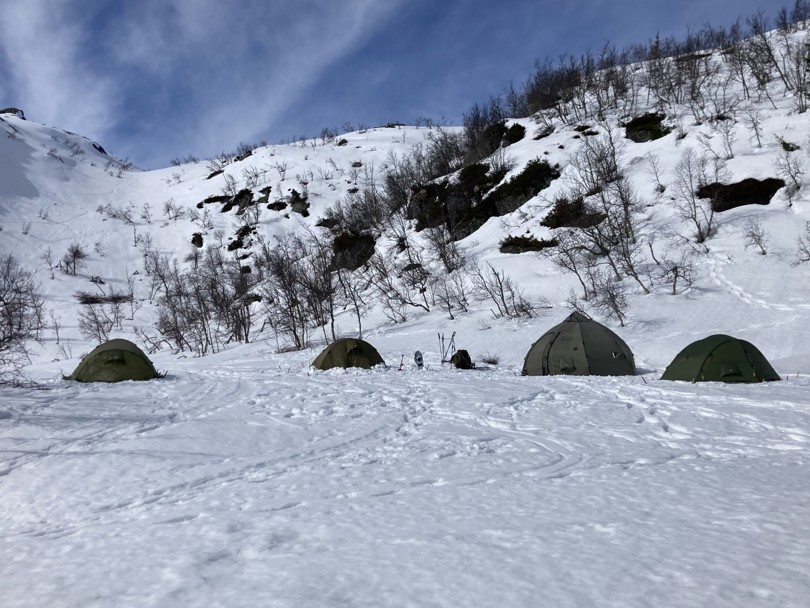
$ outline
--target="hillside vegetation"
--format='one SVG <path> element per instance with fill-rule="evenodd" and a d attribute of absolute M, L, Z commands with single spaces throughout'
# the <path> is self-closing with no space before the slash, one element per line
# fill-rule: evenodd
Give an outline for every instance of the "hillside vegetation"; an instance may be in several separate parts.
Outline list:
<path fill-rule="evenodd" d="M 607 44 L 599 53 L 540 63 L 520 90 L 509 90 L 466 112 L 463 127 L 393 125 L 274 146 L 241 146 L 234 154 L 143 173 L 83 137 L 24 120 L 16 108 L 0 117 L 3 182 L 0 201 L 5 267 L 31 301 L 8 313 L 0 350 L 5 368 L 18 370 L 30 360 L 74 357 L 114 334 L 130 334 L 148 350 L 207 355 L 233 344 L 270 338 L 280 350 L 297 349 L 427 314 L 449 321 L 484 315 L 494 320 L 533 319 L 542 311 L 563 305 L 623 326 L 646 322 L 663 294 L 675 297 L 666 305 L 706 308 L 721 265 L 729 275 L 744 267 L 776 307 L 803 300 L 810 239 L 805 182 L 810 136 L 807 125 L 808 71 L 807 2 L 780 13 L 775 30 L 759 14 L 728 29 L 707 27 L 682 39 L 657 39 L 621 51 Z"/>

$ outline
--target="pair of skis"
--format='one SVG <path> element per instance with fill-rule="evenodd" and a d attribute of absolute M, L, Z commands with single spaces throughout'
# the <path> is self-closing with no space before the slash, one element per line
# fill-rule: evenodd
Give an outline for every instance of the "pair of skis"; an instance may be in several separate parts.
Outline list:
<path fill-rule="evenodd" d="M 443 363 L 448 362 L 450 357 L 454 354 L 456 350 L 455 343 L 455 338 L 456 332 L 454 331 L 451 336 L 446 348 L 445 347 L 445 338 L 443 333 L 438 334 L 440 344 L 441 362 Z"/>

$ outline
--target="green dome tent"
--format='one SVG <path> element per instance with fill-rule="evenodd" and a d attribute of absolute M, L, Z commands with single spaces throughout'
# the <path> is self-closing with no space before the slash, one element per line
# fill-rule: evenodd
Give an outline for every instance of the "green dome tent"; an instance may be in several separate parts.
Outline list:
<path fill-rule="evenodd" d="M 141 349 L 133 343 L 124 339 L 114 339 L 100 345 L 84 357 L 69 379 L 81 382 L 117 382 L 127 380 L 147 380 L 157 378 L 158 374 L 151 362 Z"/>
<path fill-rule="evenodd" d="M 752 343 L 719 333 L 694 342 L 683 349 L 673 360 L 662 375 L 661 380 L 680 380 L 692 382 L 702 381 L 737 382 L 754 382 L 782 380 L 761 352 Z"/>
<path fill-rule="evenodd" d="M 552 328 L 533 344 L 526 355 L 522 371 L 522 375 L 594 375 L 607 376 L 635 374 L 634 356 L 629 348 L 621 338 L 608 328 L 582 314 L 574 312 L 561 323 Z"/>
<path fill-rule="evenodd" d="M 318 369 L 325 370 L 337 367 L 347 368 L 356 367 L 368 369 L 379 364 L 384 364 L 383 359 L 374 347 L 361 339 L 344 338 L 335 341 L 326 347 L 315 359 L 311 365 Z"/>

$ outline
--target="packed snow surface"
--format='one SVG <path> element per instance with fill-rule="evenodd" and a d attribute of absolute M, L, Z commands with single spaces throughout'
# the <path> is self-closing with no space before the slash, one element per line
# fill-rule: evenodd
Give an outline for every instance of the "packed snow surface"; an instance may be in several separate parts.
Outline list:
<path fill-rule="evenodd" d="M 755 385 L 673 383 L 650 378 L 521 377 L 493 366 L 463 372 L 439 363 L 437 351 L 426 351 L 426 370 L 407 363 L 385 369 L 312 371 L 306 367 L 311 353 L 281 356 L 255 345 L 221 358 L 173 361 L 170 373 L 160 381 L 98 385 L 53 381 L 36 390 L 4 387 L 0 427 L 3 606 L 415 606 L 805 606 L 810 589 L 810 504 L 805 493 L 810 481 L 810 379 Z M 389 363 L 399 363 L 399 351 L 382 351 Z"/>

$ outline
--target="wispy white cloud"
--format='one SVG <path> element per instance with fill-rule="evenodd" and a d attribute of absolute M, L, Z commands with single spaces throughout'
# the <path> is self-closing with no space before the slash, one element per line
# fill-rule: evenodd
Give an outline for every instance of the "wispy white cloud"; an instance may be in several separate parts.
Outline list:
<path fill-rule="evenodd" d="M 341 0 L 299 0 L 292 2 L 197 0 L 145 0 L 129 3 L 105 1 L 91 3 L 95 11 L 87 12 L 87 3 L 76 0 L 56 3 L 45 0 L 1 1 L 0 48 L 7 59 L 3 68 L 10 75 L 11 90 L 0 94 L 3 98 L 24 108 L 32 119 L 70 129 L 101 140 L 121 155 L 131 154 L 146 162 L 186 151 L 199 155 L 214 154 L 241 141 L 254 141 L 289 108 L 304 101 L 299 97 L 333 65 L 385 23 L 405 0 Z M 125 132 L 130 141 L 117 151 L 115 142 Z"/>
<path fill-rule="evenodd" d="M 484 101 L 512 82 L 517 86 L 530 75 L 534 59 L 597 49 L 606 41 L 622 44 L 644 41 L 660 29 L 680 31 L 729 12 L 746 14 L 765 0 L 685 0 L 676 7 L 635 0 L 586 0 L 552 5 L 548 0 L 514 0 L 494 6 L 490 0 L 325 0 L 167 0 L 0 0 L 0 105 L 20 105 L 32 119 L 70 129 L 99 140 L 108 150 L 152 168 L 178 155 L 210 156 L 236 147 L 237 143 L 316 133 L 320 128 L 348 121 L 409 120 L 421 115 L 455 120 L 474 103 Z M 374 48 L 360 52 L 369 42 Z"/>
<path fill-rule="evenodd" d="M 117 103 L 112 82 L 96 74 L 83 58 L 82 51 L 90 34 L 76 15 L 76 7 L 68 3 L 56 3 L 45 0 L 28 0 L 24 2 L 3 1 L 0 10 L 0 47 L 6 59 L 4 72 L 10 80 L 2 96 L 9 102 L 21 107 L 38 121 L 73 130 L 91 136 L 102 138 L 114 124 L 114 116 Z"/>
<path fill-rule="evenodd" d="M 177 9 L 182 30 L 178 32 L 180 39 L 199 50 L 193 62 L 185 65 L 196 73 L 187 76 L 188 92 L 197 110 L 195 123 L 184 125 L 183 139 L 194 148 L 217 152 L 228 142 L 254 141 L 289 108 L 307 102 L 301 97 L 327 70 L 358 45 L 395 12 L 398 3 L 363 0 L 336 3 L 328 1 L 287 3 L 295 10 L 265 7 L 265 3 L 256 2 L 255 11 L 237 15 L 221 11 L 221 3 L 198 0 L 193 11 L 185 4 Z"/>
<path fill-rule="evenodd" d="M 244 2 L 234 4 L 213 0 L 161 2 L 156 1 L 131 3 L 127 16 L 114 28 L 118 62 L 146 75 L 148 84 L 159 95 L 168 90 L 174 91 L 170 99 L 164 99 L 158 115 L 172 120 L 162 126 L 156 114 L 151 120 L 176 153 L 215 154 L 242 141 L 249 142 L 259 139 L 286 109 L 305 102 L 300 96 L 332 65 L 359 44 L 396 11 L 398 2 L 379 3 L 373 0 L 355 0 L 339 3 L 323 0 L 288 3 Z"/>

